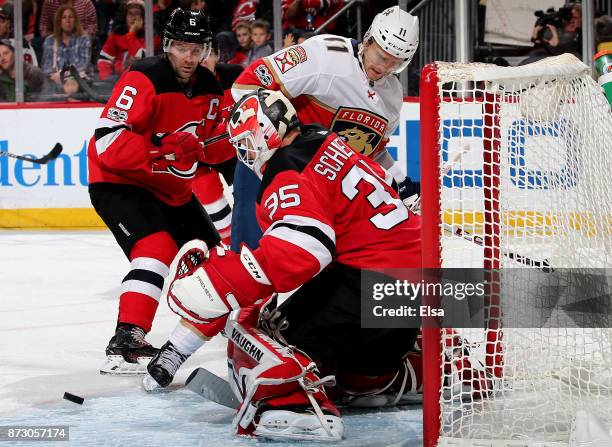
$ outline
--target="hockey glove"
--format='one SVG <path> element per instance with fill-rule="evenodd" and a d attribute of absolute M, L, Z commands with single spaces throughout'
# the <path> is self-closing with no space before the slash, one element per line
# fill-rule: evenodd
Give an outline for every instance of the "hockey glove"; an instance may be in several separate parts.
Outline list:
<path fill-rule="evenodd" d="M 416 214 L 420 214 L 420 182 L 413 182 L 407 175 L 404 180 L 398 184 L 398 193 L 400 198 L 408 210 Z"/>
<path fill-rule="evenodd" d="M 152 145 L 147 148 L 149 155 L 153 160 L 152 165 L 153 172 L 158 173 L 179 173 L 195 171 L 194 164 L 198 161 L 198 157 L 202 151 L 202 147 L 197 138 L 190 133 L 186 132 L 174 132 L 176 133 L 154 134 L 150 137 Z"/>
<path fill-rule="evenodd" d="M 258 299 L 273 293 L 273 287 L 253 254 L 247 247 L 243 246 L 240 255 L 218 246 L 209 252 L 204 241 L 194 240 L 184 245 L 171 265 L 167 295 L 168 304 L 171 310 L 190 322 L 205 324 L 225 315 L 233 310 L 250 305 Z"/>

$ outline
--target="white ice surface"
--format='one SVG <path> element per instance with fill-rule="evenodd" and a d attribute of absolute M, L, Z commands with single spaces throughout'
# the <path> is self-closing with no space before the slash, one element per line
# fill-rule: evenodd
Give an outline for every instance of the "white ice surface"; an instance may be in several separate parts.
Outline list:
<path fill-rule="evenodd" d="M 70 425 L 70 445 L 225 446 L 251 446 L 271 443 L 232 436 L 229 425 L 233 412 L 203 399 L 182 387 L 187 376 L 196 366 L 203 366 L 221 376 L 226 377 L 225 341 L 219 336 L 192 356 L 179 372 L 170 392 L 153 395 L 142 392 L 139 377 L 123 378 L 99 375 L 98 371 L 104 359 L 104 350 L 115 327 L 120 282 L 130 266 L 109 232 L 24 232 L 2 231 L 0 237 L 0 425 Z M 420 407 L 406 407 L 400 410 L 346 413 L 347 438 L 339 444 L 345 446 L 418 446 L 422 443 L 421 412 Z M 156 346 L 162 345 L 178 320 L 163 302 L 159 308 L 149 339 Z M 65 391 L 85 398 L 84 405 L 80 406 L 62 399 Z M 36 442 L 31 445 L 42 446 L 48 443 Z M 14 445 L 25 446 L 28 442 L 20 442 Z M 272 443 L 276 447 L 290 444 Z"/>

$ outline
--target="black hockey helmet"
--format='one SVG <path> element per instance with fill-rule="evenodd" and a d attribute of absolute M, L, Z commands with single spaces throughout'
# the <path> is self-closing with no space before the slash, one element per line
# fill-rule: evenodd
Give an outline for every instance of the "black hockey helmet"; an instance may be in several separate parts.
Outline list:
<path fill-rule="evenodd" d="M 195 11 L 185 10 L 181 8 L 176 8 L 171 14 L 169 19 L 164 29 L 164 47 L 167 40 L 174 40 L 192 43 L 203 44 L 210 44 L 212 37 L 212 33 L 209 24 L 208 18 L 202 11 Z"/>

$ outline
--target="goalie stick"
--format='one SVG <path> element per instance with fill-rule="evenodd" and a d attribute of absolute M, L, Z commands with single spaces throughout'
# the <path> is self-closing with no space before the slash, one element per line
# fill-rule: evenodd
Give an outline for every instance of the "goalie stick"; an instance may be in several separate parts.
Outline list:
<path fill-rule="evenodd" d="M 50 161 L 56 159 L 62 151 L 63 149 L 62 145 L 58 141 L 49 153 L 44 156 L 40 158 L 34 158 L 27 156 L 20 155 L 11 153 L 7 151 L 0 151 L 0 156 L 5 156 L 17 159 L 31 162 L 35 164 L 46 164 Z"/>
<path fill-rule="evenodd" d="M 228 382 L 209 371 L 204 368 L 196 368 L 187 379 L 185 384 L 188 389 L 195 393 L 200 395 L 206 399 L 221 405 L 235 410 L 239 407 L 240 403 L 234 394 Z"/>

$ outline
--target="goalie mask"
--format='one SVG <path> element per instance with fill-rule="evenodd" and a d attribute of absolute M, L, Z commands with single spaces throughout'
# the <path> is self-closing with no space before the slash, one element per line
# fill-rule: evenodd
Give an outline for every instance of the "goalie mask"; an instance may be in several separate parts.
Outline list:
<path fill-rule="evenodd" d="M 261 179 L 262 173 L 262 168 L 273 154 L 275 150 L 279 148 L 284 137 L 292 130 L 299 127 L 299 122 L 294 107 L 282 93 L 261 88 L 242 97 L 232 109 L 228 126 L 228 132 L 230 136 L 230 143 L 236 148 L 238 159 L 257 174 Z"/>
<path fill-rule="evenodd" d="M 372 42 L 376 42 L 386 53 L 398 59 L 396 66 L 390 68 L 388 72 L 399 73 L 407 67 L 415 53 L 418 47 L 419 39 L 419 23 L 418 18 L 399 8 L 399 6 L 393 6 L 376 15 L 371 25 L 365 34 L 359 51 L 363 66 L 365 67 L 364 54 L 367 48 Z"/>

